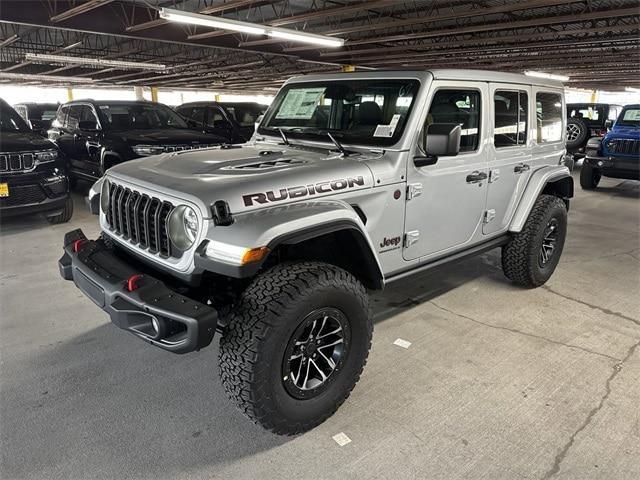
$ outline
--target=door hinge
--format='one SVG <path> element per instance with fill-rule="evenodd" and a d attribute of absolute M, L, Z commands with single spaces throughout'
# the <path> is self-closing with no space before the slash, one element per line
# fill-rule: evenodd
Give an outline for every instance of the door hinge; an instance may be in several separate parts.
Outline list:
<path fill-rule="evenodd" d="M 417 230 L 413 230 L 415 231 L 410 231 L 405 233 L 404 240 L 404 247 L 407 248 L 419 241 L 420 232 Z"/>
<path fill-rule="evenodd" d="M 500 176 L 500 170 L 498 169 L 492 169 L 491 171 L 490 169 L 489 182 L 490 183 L 492 183 L 498 180 Z"/>
<path fill-rule="evenodd" d="M 421 195 L 423 190 L 423 187 L 421 183 L 411 183 L 413 184 L 408 184 L 407 189 L 406 199 L 407 201 L 412 199 Z"/>
<path fill-rule="evenodd" d="M 484 217 L 483 221 L 485 224 L 490 222 L 495 219 L 496 213 L 495 209 L 489 209 L 491 210 L 486 210 L 484 213 Z"/>

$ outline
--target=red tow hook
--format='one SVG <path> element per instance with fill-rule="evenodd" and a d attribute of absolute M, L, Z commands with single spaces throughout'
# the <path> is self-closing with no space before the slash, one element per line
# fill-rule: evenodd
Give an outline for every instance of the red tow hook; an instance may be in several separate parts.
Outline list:
<path fill-rule="evenodd" d="M 142 277 L 143 279 L 143 275 L 139 274 L 135 274 L 131 276 L 128 279 L 126 283 L 126 287 L 127 291 L 131 292 L 139 288 L 138 282 Z"/>
<path fill-rule="evenodd" d="M 72 251 L 75 253 L 79 252 L 83 246 L 87 241 L 86 239 L 80 239 L 75 241 L 74 240 L 72 247 Z"/>

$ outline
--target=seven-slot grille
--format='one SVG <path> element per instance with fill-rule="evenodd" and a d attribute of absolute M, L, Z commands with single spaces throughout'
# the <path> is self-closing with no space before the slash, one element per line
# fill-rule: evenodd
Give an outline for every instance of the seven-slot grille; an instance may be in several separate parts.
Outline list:
<path fill-rule="evenodd" d="M 187 144 L 185 145 L 164 145 L 163 147 L 165 152 L 173 152 L 189 150 L 209 148 L 220 146 L 217 144 Z"/>
<path fill-rule="evenodd" d="M 0 154 L 0 172 L 11 172 L 16 171 L 29 170 L 33 168 L 35 164 L 35 155 L 31 152 L 18 152 L 16 153 L 4 153 Z"/>
<path fill-rule="evenodd" d="M 141 248 L 164 257 L 172 257 L 172 247 L 168 235 L 168 218 L 174 206 L 170 203 L 117 184 L 110 183 L 109 209 L 106 213 L 106 220 L 112 231 L 122 238 Z"/>
<path fill-rule="evenodd" d="M 608 141 L 607 146 L 608 151 L 612 153 L 622 154 L 629 155 L 640 155 L 640 140 L 630 139 L 613 139 Z"/>

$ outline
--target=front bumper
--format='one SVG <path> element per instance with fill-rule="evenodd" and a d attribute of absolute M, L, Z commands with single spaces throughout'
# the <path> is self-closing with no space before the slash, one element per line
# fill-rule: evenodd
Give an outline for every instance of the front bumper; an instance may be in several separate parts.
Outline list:
<path fill-rule="evenodd" d="M 48 216 L 59 214 L 64 208 L 69 193 L 67 176 L 58 174 L 43 174 L 39 172 L 33 173 L 17 173 L 13 175 L 0 176 L 0 183 L 8 183 L 9 196 L 0 198 L 0 212 L 3 217 L 36 213 L 43 213 Z"/>
<path fill-rule="evenodd" d="M 161 281 L 131 266 L 124 261 L 101 240 L 93 241 L 87 240 L 82 231 L 78 229 L 67 233 L 64 240 L 64 254 L 58 263 L 61 276 L 67 280 L 72 280 L 79 289 L 108 314 L 115 325 L 158 347 L 176 353 L 185 353 L 201 349 L 211 343 L 217 326 L 218 316 L 215 309 L 177 293 L 168 287 Z M 139 278 L 131 284 L 135 287 L 130 290 L 128 283 L 137 274 Z"/>
<path fill-rule="evenodd" d="M 631 156 L 603 156 L 591 154 L 589 151 L 583 162 L 599 170 L 605 175 L 626 179 L 640 179 L 640 158 Z"/>

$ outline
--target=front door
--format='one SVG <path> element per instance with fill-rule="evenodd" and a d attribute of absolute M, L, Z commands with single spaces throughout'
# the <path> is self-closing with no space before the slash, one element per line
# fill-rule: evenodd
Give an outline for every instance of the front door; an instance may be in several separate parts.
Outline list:
<path fill-rule="evenodd" d="M 531 173 L 531 165 L 532 137 L 530 129 L 530 107 L 531 87 L 492 83 L 489 87 L 492 118 L 490 125 L 493 131 L 491 136 L 493 140 L 489 142 L 489 181 L 486 208 L 487 212 L 482 232 L 487 235 L 506 230 Z"/>
<path fill-rule="evenodd" d="M 485 204 L 488 174 L 486 145 L 483 140 L 488 117 L 486 113 L 487 83 L 471 82 L 453 82 L 433 81 L 429 112 L 425 118 L 425 125 L 436 123 L 460 124 L 462 129 L 460 153 L 456 156 L 440 157 L 435 164 L 417 168 L 410 158 L 407 170 L 408 191 L 405 226 L 405 239 L 403 255 L 406 260 L 444 255 L 474 243 L 479 235 Z"/>

